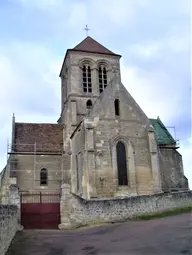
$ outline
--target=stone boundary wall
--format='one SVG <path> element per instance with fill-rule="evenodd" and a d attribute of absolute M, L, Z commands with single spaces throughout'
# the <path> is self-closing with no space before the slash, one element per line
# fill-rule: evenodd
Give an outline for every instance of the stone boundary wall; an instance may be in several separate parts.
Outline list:
<path fill-rule="evenodd" d="M 169 193 L 162 193 L 157 195 L 134 197 L 121 198 L 103 199 L 99 199 L 85 200 L 75 195 L 70 192 L 70 187 L 67 183 L 62 185 L 61 204 L 61 223 L 58 228 L 62 229 L 73 228 L 90 224 L 104 222 L 113 222 L 120 221 L 132 218 L 136 216 L 145 215 L 158 212 L 162 212 L 168 210 L 192 205 L 192 191 L 185 192 Z"/>
<path fill-rule="evenodd" d="M 4 255 L 9 247 L 10 244 L 16 233 L 18 229 L 19 224 L 18 223 L 19 215 L 19 211 L 16 205 L 0 205 L 0 255 Z"/>

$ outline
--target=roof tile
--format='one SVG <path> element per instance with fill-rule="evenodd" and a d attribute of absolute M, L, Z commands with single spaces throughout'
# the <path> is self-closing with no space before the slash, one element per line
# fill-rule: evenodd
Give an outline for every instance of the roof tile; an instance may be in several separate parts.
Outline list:
<path fill-rule="evenodd" d="M 158 144 L 161 145 L 175 145 L 176 143 L 176 142 L 172 136 L 164 125 L 159 118 L 155 119 L 150 119 L 153 126 L 155 130 Z"/>
<path fill-rule="evenodd" d="M 15 141 L 14 148 L 13 148 L 15 152 L 33 152 L 35 143 L 36 143 L 36 152 L 43 152 L 60 153 L 61 151 L 62 145 L 62 141 L 63 125 L 59 124 L 43 124 L 21 123 L 15 123 Z"/>
<path fill-rule="evenodd" d="M 71 50 L 79 51 L 95 53 L 105 54 L 114 55 L 118 55 L 109 50 L 105 47 L 89 36 L 87 37 L 80 43 L 75 47 Z"/>

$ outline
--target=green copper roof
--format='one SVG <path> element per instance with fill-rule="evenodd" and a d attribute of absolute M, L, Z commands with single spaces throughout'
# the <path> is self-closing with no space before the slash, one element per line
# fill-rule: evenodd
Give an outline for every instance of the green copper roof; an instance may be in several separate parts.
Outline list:
<path fill-rule="evenodd" d="M 159 118 L 159 117 L 156 119 L 150 119 L 154 128 L 156 132 L 157 141 L 159 145 L 172 145 L 176 144 L 176 142 L 172 136 L 164 125 Z"/>

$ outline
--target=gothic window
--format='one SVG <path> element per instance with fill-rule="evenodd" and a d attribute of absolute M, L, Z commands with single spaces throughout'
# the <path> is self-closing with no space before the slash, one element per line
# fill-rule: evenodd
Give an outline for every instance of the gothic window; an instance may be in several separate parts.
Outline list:
<path fill-rule="evenodd" d="M 88 100 L 86 104 L 87 111 L 88 110 L 92 107 L 92 101 L 90 100 Z"/>
<path fill-rule="evenodd" d="M 99 91 L 101 94 L 106 87 L 107 85 L 107 74 L 106 67 L 102 65 L 100 66 L 99 67 L 99 72 L 98 70 L 99 80 Z"/>
<path fill-rule="evenodd" d="M 115 110 L 115 114 L 116 116 L 120 116 L 120 110 L 119 103 L 120 105 L 119 99 L 115 99 L 114 104 Z"/>
<path fill-rule="evenodd" d="M 92 89 L 91 76 L 91 69 L 89 65 L 84 65 L 83 68 L 83 91 L 87 93 L 92 93 Z"/>
<path fill-rule="evenodd" d="M 126 156 L 126 151 L 125 146 L 123 142 L 119 141 L 116 146 L 117 162 L 118 178 L 118 184 L 122 186 L 124 185 L 128 185 L 127 167 Z"/>
<path fill-rule="evenodd" d="M 46 185 L 48 184 L 48 176 L 47 169 L 44 168 L 40 170 L 40 185 L 43 185 L 41 186 Z"/>

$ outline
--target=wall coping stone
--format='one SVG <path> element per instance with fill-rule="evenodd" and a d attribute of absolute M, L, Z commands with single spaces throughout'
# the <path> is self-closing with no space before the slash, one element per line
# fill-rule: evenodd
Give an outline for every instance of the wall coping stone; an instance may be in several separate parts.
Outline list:
<path fill-rule="evenodd" d="M 75 196 L 75 197 L 79 199 L 84 203 L 92 202 L 107 201 L 111 201 L 128 200 L 135 200 L 149 198 L 155 198 L 162 197 L 162 195 L 169 197 L 170 195 L 183 194 L 187 194 L 192 196 L 192 190 L 188 191 L 184 191 L 170 192 L 166 192 L 168 193 L 163 192 L 151 195 L 133 196 L 124 196 L 112 198 L 94 198 L 86 199 L 82 197 L 77 194 L 71 192 L 71 194 Z"/>

